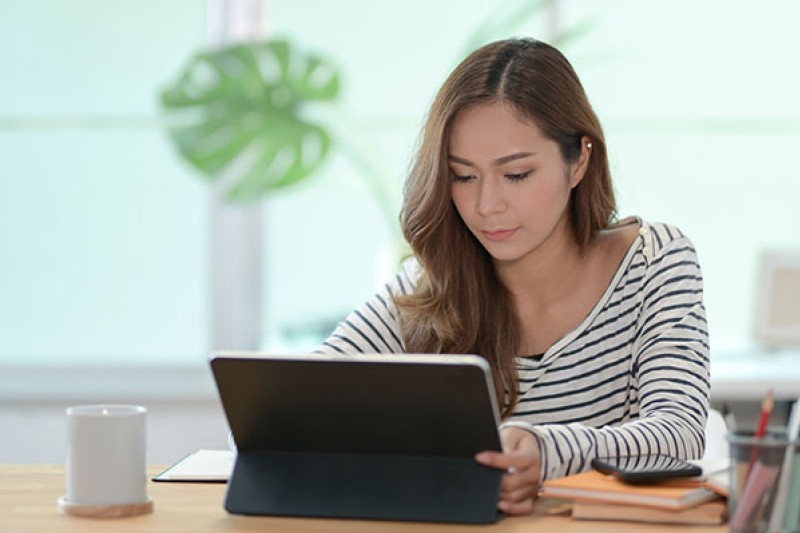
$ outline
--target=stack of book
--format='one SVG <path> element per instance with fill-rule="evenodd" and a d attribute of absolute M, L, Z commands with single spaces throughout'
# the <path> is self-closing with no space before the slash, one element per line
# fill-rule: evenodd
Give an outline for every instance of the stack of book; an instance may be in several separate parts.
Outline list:
<path fill-rule="evenodd" d="M 540 497 L 572 500 L 572 519 L 592 520 L 634 521 L 638 522 L 707 525 L 723 524 L 726 519 L 726 501 L 728 486 L 728 469 L 724 468 L 704 477 L 649 485 L 632 485 L 624 483 L 616 478 L 596 471 L 589 471 L 568 477 L 545 481 Z"/>

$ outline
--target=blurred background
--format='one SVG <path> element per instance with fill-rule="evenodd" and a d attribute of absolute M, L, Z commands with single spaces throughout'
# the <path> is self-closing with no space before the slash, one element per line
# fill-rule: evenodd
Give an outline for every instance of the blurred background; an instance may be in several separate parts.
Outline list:
<path fill-rule="evenodd" d="M 227 429 L 207 366 L 208 353 L 217 349 L 255 349 L 274 352 L 309 352 L 353 308 L 371 295 L 395 270 L 402 248 L 396 223 L 402 185 L 426 109 L 447 74 L 470 50 L 485 42 L 514 35 L 529 35 L 558 45 L 574 65 L 605 128 L 621 214 L 677 224 L 696 243 L 704 273 L 713 358 L 760 349 L 752 336 L 759 255 L 766 250 L 798 250 L 800 241 L 796 216 L 800 177 L 793 155 L 800 145 L 800 83 L 795 36 L 800 4 L 791 0 L 653 0 L 645 3 L 632 0 L 407 0 L 401 3 L 363 0 L 0 0 L 0 434 L 0 462 L 63 462 L 66 405 L 90 403 L 136 403 L 149 407 L 149 462 L 168 463 L 197 448 L 225 448 Z M 331 149 L 311 173 L 284 187 L 268 187 L 252 196 L 232 202 L 221 181 L 192 165 L 176 146 L 163 93 L 176 84 L 195 54 L 250 39 L 285 39 L 296 53 L 318 56 L 338 74 L 338 93 L 327 102 L 312 102 L 303 109 L 303 119 L 326 127 Z"/>

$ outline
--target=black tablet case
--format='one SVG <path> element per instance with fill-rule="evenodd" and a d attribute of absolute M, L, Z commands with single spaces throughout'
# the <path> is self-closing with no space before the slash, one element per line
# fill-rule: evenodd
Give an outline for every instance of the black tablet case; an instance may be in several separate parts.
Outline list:
<path fill-rule="evenodd" d="M 238 448 L 237 460 L 229 484 L 224 507 L 233 514 L 276 515 L 472 523 L 491 523 L 500 517 L 496 508 L 502 471 L 478 465 L 473 458 L 478 451 L 500 449 L 492 387 L 485 362 L 459 356 L 444 364 L 423 356 L 383 357 L 379 360 L 362 357 L 250 357 L 212 356 L 211 364 L 223 406 Z"/>

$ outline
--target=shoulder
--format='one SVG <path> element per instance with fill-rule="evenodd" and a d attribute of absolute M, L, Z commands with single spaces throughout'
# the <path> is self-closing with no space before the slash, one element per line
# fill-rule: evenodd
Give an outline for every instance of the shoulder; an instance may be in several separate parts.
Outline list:
<path fill-rule="evenodd" d="M 640 233 L 652 247 L 655 254 L 663 249 L 675 246 L 677 244 L 691 244 L 689 237 L 680 229 L 674 225 L 662 222 L 655 222 L 641 221 Z"/>
<path fill-rule="evenodd" d="M 599 232 L 597 240 L 598 248 L 603 256 L 607 258 L 611 263 L 618 264 L 635 242 L 640 233 L 640 220 L 635 217 L 628 217 L 612 224 Z"/>
<path fill-rule="evenodd" d="M 602 231 L 601 235 L 611 237 L 620 242 L 625 242 L 629 245 L 635 241 L 637 237 L 641 238 L 644 246 L 650 247 L 651 251 L 656 253 L 676 243 L 692 243 L 684 232 L 674 225 L 662 222 L 650 222 L 636 216 L 630 216 L 618 221 Z"/>
<path fill-rule="evenodd" d="M 692 242 L 686 234 L 674 225 L 660 222 L 648 222 L 642 221 L 640 231 L 641 243 L 637 251 L 640 260 L 636 262 L 642 270 L 642 288 L 646 299 L 653 298 L 657 300 L 664 294 L 668 294 L 675 298 L 682 298 L 695 303 L 701 303 L 703 291 L 703 274 L 697 254 Z"/>
<path fill-rule="evenodd" d="M 642 241 L 642 251 L 648 263 L 658 263 L 668 259 L 679 260 L 690 259 L 697 264 L 696 251 L 693 242 L 683 231 L 674 225 L 662 222 L 650 222 L 642 220 L 639 231 Z"/>
<path fill-rule="evenodd" d="M 413 293 L 416 287 L 417 283 L 423 272 L 423 268 L 415 256 L 411 256 L 403 261 L 397 274 L 387 282 L 385 288 L 388 293 L 393 296 L 404 295 Z"/>

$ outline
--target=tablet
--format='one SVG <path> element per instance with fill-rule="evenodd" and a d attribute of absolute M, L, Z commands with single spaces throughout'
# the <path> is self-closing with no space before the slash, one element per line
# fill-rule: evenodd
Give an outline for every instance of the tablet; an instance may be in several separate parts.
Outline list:
<path fill-rule="evenodd" d="M 474 454 L 486 450 L 500 450 L 498 411 L 489 366 L 482 357 L 465 355 L 275 355 L 244 353 L 214 353 L 210 362 L 221 400 L 239 453 L 229 485 L 225 508 L 234 513 L 483 523 L 495 521 L 501 472 L 475 463 Z"/>
<path fill-rule="evenodd" d="M 591 461 L 592 467 L 602 473 L 612 475 L 624 482 L 632 484 L 650 484 L 672 479 L 689 478 L 702 475 L 703 471 L 701 467 L 679 458 L 660 454 L 652 455 L 622 456 L 595 458 Z"/>

